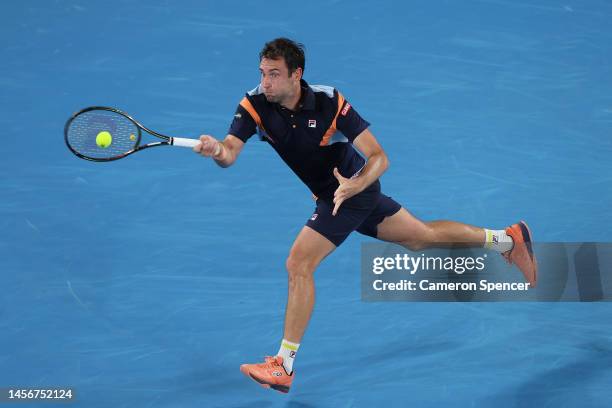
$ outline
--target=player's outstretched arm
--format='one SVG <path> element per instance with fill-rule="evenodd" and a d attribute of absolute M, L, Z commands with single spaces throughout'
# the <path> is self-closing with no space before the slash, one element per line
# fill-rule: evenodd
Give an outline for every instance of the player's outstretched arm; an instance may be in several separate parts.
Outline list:
<path fill-rule="evenodd" d="M 200 136 L 200 143 L 193 147 L 194 152 L 198 153 L 205 157 L 212 157 L 220 167 L 229 167 L 234 163 L 241 151 L 244 145 L 243 141 L 229 133 L 222 143 L 212 136 L 208 135 L 204 135 Z"/>

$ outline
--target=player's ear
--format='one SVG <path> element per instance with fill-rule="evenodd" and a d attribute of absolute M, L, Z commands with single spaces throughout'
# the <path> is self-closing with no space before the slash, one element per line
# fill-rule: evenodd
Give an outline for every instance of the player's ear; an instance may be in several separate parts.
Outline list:
<path fill-rule="evenodd" d="M 298 81 L 300 81 L 302 77 L 303 73 L 303 71 L 301 67 L 297 67 L 292 74 L 293 78 Z"/>

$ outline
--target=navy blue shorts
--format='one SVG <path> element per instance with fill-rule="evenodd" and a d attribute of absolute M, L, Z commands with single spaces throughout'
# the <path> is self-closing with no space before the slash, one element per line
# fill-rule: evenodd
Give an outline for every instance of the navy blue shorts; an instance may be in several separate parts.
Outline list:
<path fill-rule="evenodd" d="M 344 202 L 339 209 L 336 216 L 332 215 L 334 204 L 331 198 L 327 199 L 319 198 L 316 203 L 316 209 L 306 225 L 318 232 L 338 247 L 348 236 L 353 231 L 357 231 L 362 234 L 376 238 L 378 226 L 384 218 L 393 215 L 401 209 L 401 205 L 389 197 L 381 193 L 379 185 L 368 189 Z"/>

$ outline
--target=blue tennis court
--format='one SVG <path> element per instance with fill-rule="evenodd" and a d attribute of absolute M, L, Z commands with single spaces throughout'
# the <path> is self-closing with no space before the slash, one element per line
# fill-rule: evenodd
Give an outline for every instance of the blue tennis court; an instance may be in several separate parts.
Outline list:
<path fill-rule="evenodd" d="M 78 397 L 72 406 L 93 407 L 473 407 L 606 407 L 612 405 L 612 330 L 609 303 L 366 303 L 360 299 L 360 247 L 371 239 L 354 233 L 316 272 L 317 305 L 296 361 L 296 380 L 286 396 L 258 387 L 239 373 L 239 365 L 275 353 L 281 340 L 287 287 L 285 259 L 293 240 L 315 208 L 308 191 L 267 144 L 251 138 L 235 165 L 225 170 L 185 149 L 155 148 L 112 163 L 94 163 L 74 158 L 63 142 L 63 124 L 73 112 L 90 105 L 116 106 L 151 128 L 173 136 L 196 137 L 205 133 L 224 138 L 238 101 L 259 82 L 258 54 L 265 41 L 284 35 L 306 44 L 306 81 L 336 86 L 368 122 L 390 158 L 391 166 L 382 179 L 383 191 L 424 220 L 449 219 L 498 229 L 525 218 L 539 242 L 611 241 L 612 165 L 612 3 L 600 0 L 578 2 L 481 0 L 388 2 L 338 1 L 289 4 L 285 2 L 111 1 L 27 1 L 5 3 L 0 20 L 0 122 L 3 132 L 0 167 L 0 273 L 0 387 L 73 387 Z"/>

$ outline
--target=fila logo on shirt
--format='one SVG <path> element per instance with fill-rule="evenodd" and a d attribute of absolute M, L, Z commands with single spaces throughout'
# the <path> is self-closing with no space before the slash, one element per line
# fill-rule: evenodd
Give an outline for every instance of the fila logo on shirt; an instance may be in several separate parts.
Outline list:
<path fill-rule="evenodd" d="M 347 102 L 345 106 L 342 110 L 341 112 L 342 116 L 346 116 L 351 107 L 350 103 Z"/>
<path fill-rule="evenodd" d="M 316 128 L 316 120 L 312 120 L 312 119 L 308 121 L 308 127 L 311 128 Z"/>

